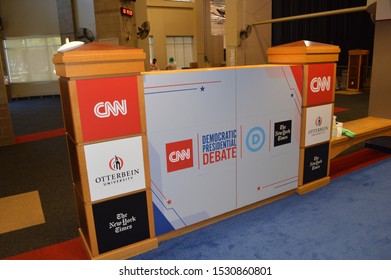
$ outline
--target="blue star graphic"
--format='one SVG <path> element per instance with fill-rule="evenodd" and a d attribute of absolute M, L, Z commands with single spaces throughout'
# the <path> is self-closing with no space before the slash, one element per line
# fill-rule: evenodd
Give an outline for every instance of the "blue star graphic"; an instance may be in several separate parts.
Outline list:
<path fill-rule="evenodd" d="M 205 91 L 205 87 L 203 86 L 200 88 L 201 92 L 204 92 Z"/>

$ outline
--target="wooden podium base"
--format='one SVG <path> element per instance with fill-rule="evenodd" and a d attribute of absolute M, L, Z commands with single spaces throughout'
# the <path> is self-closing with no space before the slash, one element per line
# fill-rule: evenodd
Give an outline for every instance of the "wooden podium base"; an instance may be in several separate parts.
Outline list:
<path fill-rule="evenodd" d="M 324 186 L 330 183 L 330 177 L 328 176 L 323 178 L 322 178 L 304 185 L 298 187 L 297 189 L 297 193 L 301 195 L 302 195 L 315 190 Z"/>
<path fill-rule="evenodd" d="M 91 252 L 84 236 L 83 232 L 79 228 L 79 232 L 82 239 L 82 243 L 86 252 L 91 260 L 125 260 L 137 255 L 141 254 L 158 247 L 158 239 L 155 237 L 151 238 L 126 246 L 120 248 L 94 257 Z"/>

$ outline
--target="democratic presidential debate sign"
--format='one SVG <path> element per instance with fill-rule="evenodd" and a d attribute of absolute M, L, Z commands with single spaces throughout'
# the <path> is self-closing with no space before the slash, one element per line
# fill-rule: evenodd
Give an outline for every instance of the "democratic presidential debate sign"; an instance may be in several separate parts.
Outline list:
<path fill-rule="evenodd" d="M 118 140 L 108 141 L 100 143 L 85 145 L 84 147 L 89 185 L 90 189 L 91 201 L 95 201 L 119 195 L 146 188 L 142 141 L 142 136 L 137 136 Z"/>
<path fill-rule="evenodd" d="M 301 93 L 297 86 L 291 66 L 269 66 L 267 67 L 251 67 L 202 71 L 193 71 L 154 73 L 144 74 L 144 80 L 152 187 L 155 217 L 155 228 L 158 235 L 202 221 L 281 193 L 297 187 L 298 178 L 299 147 L 301 112 Z M 301 71 L 299 65 L 295 70 Z"/>
<path fill-rule="evenodd" d="M 141 125 L 139 101 L 138 90 L 137 76 L 125 76 L 118 77 L 95 79 L 77 80 L 76 84 L 78 92 L 78 100 L 82 130 L 83 142 L 87 142 L 137 134 L 141 132 Z"/>

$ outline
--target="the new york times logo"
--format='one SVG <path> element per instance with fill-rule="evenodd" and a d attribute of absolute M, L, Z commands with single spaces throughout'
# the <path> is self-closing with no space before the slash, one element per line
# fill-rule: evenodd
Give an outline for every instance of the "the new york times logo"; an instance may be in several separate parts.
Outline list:
<path fill-rule="evenodd" d="M 274 124 L 274 147 L 291 143 L 291 139 L 292 133 L 291 131 L 292 127 L 292 123 L 291 119 L 286 121 L 278 122 Z"/>

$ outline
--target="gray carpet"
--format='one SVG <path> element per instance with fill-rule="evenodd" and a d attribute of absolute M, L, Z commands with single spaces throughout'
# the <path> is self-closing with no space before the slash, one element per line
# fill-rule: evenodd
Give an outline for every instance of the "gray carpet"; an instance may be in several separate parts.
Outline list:
<path fill-rule="evenodd" d="M 304 196 L 294 195 L 255 209 L 234 217 L 200 229 L 176 238 L 160 243 L 158 248 L 133 258 L 137 260 L 391 260 L 391 190 L 389 182 L 390 178 L 391 159 L 386 159 L 375 164 L 332 180 L 330 185 L 312 192 Z"/>
<path fill-rule="evenodd" d="M 5 147 L 0 147 L 0 197 L 4 197 L 17 194 L 38 190 L 40 197 L 46 223 L 11 232 L 5 233 L 0 235 L 0 259 L 36 249 L 74 238 L 78 236 L 78 223 L 75 202 L 73 195 L 72 182 L 66 146 L 65 137 L 57 137 L 48 139 Z"/>
<path fill-rule="evenodd" d="M 4 197 L 27 192 L 38 190 L 40 197 L 46 223 L 44 224 L 6 233 L 0 235 L 0 259 L 64 241 L 78 236 L 78 221 L 74 197 L 73 198 L 72 181 L 65 138 L 63 136 L 9 146 L 0 147 L 0 197 Z M 16 136 L 56 129 L 63 127 L 61 104 L 59 96 L 48 96 L 48 97 L 13 100 L 9 104 L 14 130 Z"/>
<path fill-rule="evenodd" d="M 28 98 L 19 99 L 9 102 L 9 107 L 13 124 L 14 132 L 16 136 L 45 131 L 56 129 L 64 127 L 62 113 L 60 97 L 58 96 L 52 96 Z"/>

